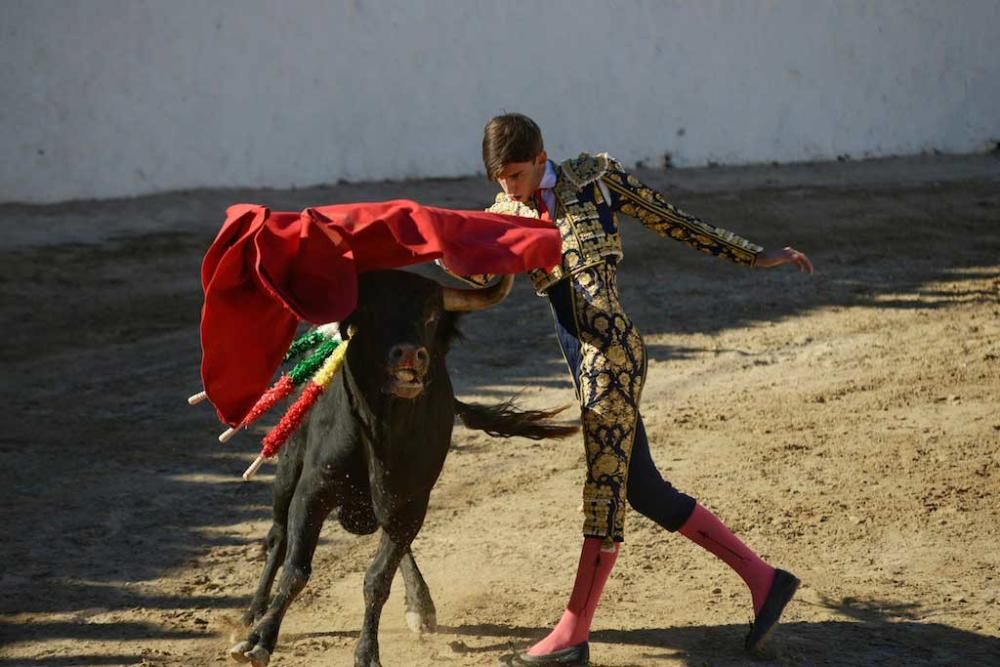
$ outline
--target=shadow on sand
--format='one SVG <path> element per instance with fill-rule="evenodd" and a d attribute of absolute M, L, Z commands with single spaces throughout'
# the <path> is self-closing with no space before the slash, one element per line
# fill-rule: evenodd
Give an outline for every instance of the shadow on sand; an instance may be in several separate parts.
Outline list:
<path fill-rule="evenodd" d="M 741 650 L 748 626 L 730 625 L 666 628 L 644 628 L 596 631 L 591 636 L 592 666 L 600 667 L 601 644 L 636 646 L 643 649 L 640 664 L 656 664 L 657 660 L 680 660 L 686 664 L 725 667 L 758 663 L 790 665 L 823 665 L 851 667 L 862 665 L 956 665 L 984 667 L 1000 664 L 1000 639 L 939 624 L 918 621 L 915 606 L 907 603 L 873 600 L 846 599 L 820 602 L 821 607 L 847 617 L 842 621 L 796 622 L 781 624 L 769 644 L 758 654 L 751 656 Z M 520 649 L 545 635 L 548 629 L 488 624 L 440 628 L 438 632 L 464 636 L 496 636 L 506 640 L 487 646 L 470 647 L 460 640 L 452 643 L 452 648 L 459 653 L 498 653 Z"/>

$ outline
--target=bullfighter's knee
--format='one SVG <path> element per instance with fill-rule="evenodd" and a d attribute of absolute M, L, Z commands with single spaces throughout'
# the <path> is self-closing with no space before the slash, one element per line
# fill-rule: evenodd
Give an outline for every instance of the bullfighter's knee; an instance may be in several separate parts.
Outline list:
<path fill-rule="evenodd" d="M 668 482 L 663 479 L 654 484 L 633 485 L 630 478 L 627 490 L 627 499 L 630 506 L 636 511 L 655 522 L 668 531 L 675 532 L 681 527 L 693 511 L 695 500 L 691 497 L 679 491 Z"/>

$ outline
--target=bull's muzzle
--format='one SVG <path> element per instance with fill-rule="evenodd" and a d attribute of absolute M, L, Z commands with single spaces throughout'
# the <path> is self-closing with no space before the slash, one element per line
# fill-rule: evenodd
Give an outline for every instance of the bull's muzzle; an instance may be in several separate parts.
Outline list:
<path fill-rule="evenodd" d="M 391 348 L 388 354 L 387 365 L 388 378 L 382 390 L 386 393 L 400 398 L 412 400 L 421 394 L 424 388 L 430 358 L 426 347 L 409 344 L 397 344 Z"/>

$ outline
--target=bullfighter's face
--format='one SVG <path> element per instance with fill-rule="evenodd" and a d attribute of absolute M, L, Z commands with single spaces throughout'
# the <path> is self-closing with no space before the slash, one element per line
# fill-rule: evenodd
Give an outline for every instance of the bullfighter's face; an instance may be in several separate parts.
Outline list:
<path fill-rule="evenodd" d="M 523 202 L 529 202 L 538 187 L 544 175 L 547 158 L 546 152 L 542 151 L 533 160 L 524 162 L 514 162 L 506 164 L 495 178 L 507 196 L 516 201 Z"/>

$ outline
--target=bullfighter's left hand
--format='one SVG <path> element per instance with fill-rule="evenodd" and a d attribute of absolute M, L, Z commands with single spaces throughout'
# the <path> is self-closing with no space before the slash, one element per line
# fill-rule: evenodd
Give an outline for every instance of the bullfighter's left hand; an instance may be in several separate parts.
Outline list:
<path fill-rule="evenodd" d="M 811 262 L 805 254 L 790 247 L 786 247 L 778 250 L 765 250 L 759 253 L 756 258 L 755 266 L 761 268 L 771 268 L 779 266 L 783 264 L 793 264 L 799 267 L 800 271 L 808 272 L 811 276 L 813 272 L 813 266 Z"/>

